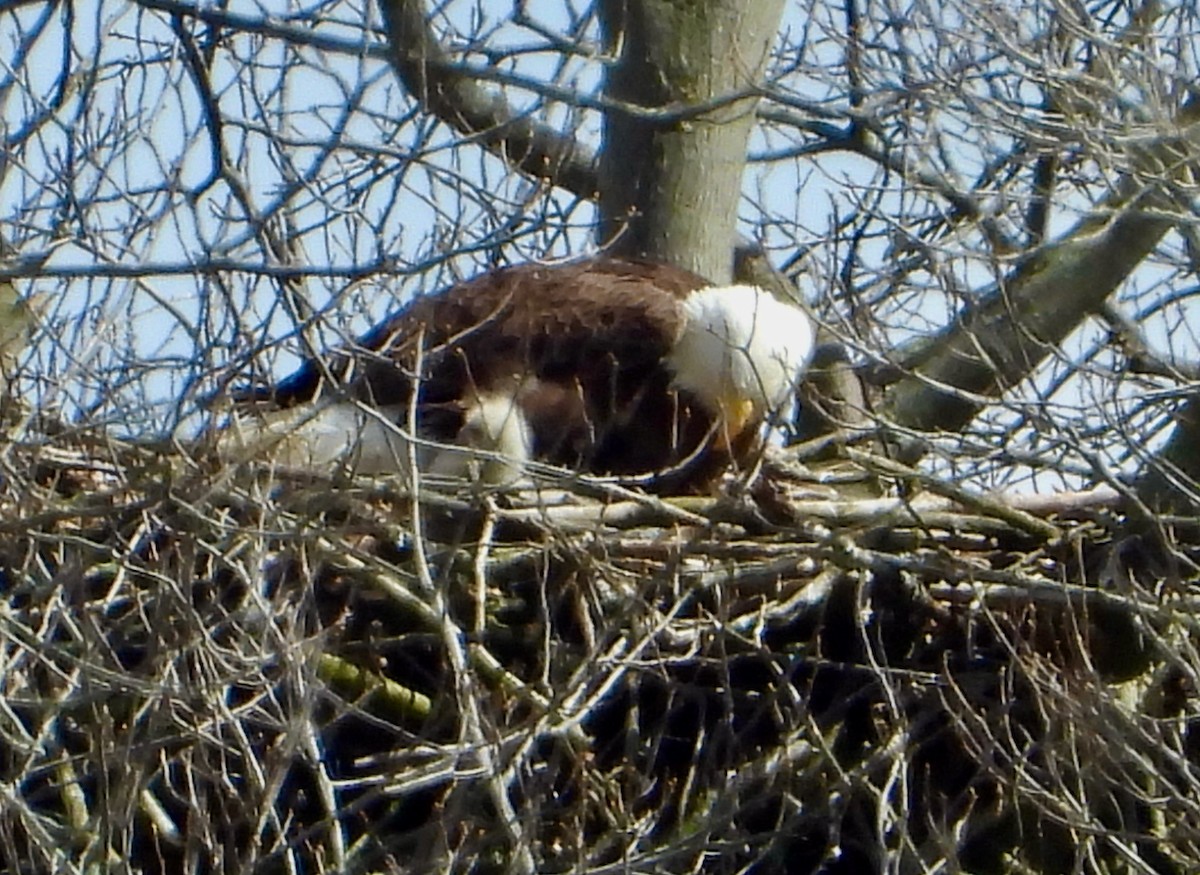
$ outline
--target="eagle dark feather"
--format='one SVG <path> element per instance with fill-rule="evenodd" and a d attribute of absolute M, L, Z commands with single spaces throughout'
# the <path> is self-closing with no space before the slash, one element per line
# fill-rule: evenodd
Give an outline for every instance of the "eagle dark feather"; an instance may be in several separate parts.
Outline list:
<path fill-rule="evenodd" d="M 270 405 L 288 409 L 334 392 L 376 408 L 409 408 L 413 388 L 418 387 L 417 433 L 441 442 L 455 442 L 474 404 L 485 398 L 510 397 L 528 427 L 531 458 L 594 474 L 637 475 L 663 471 L 690 459 L 683 472 L 653 484 L 659 491 L 701 488 L 756 440 L 757 428 L 730 436 L 719 452 L 699 452 L 712 437 L 718 411 L 686 389 L 676 387 L 672 370 L 666 364 L 688 322 L 683 301 L 710 284 L 697 274 L 672 266 L 605 258 L 554 265 L 524 264 L 493 271 L 434 295 L 419 297 L 363 336 L 353 348 L 334 352 L 321 361 L 308 361 L 267 395 Z"/>

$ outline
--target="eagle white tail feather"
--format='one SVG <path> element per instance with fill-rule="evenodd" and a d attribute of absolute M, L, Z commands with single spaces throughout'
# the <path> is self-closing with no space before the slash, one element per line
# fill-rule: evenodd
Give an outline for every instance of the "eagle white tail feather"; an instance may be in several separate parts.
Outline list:
<path fill-rule="evenodd" d="M 399 425 L 408 411 L 398 407 L 373 408 L 345 399 L 329 399 L 312 406 L 237 415 L 217 440 L 218 455 L 232 463 L 263 461 L 290 468 L 326 471 L 343 464 L 357 475 L 403 474 L 411 469 L 410 443 L 415 443 L 415 458 L 418 472 L 440 478 L 500 485 L 518 480 L 533 452 L 528 425 L 510 395 L 481 396 L 464 412 L 464 423 L 453 444 L 443 444 L 419 438 L 413 442 Z"/>

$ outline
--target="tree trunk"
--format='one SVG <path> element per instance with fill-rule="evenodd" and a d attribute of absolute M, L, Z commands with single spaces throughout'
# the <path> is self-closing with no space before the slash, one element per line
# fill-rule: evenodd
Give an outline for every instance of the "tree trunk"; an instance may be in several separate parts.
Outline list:
<path fill-rule="evenodd" d="M 781 18 L 783 0 L 602 0 L 598 8 L 607 43 L 618 53 L 605 84 L 606 98 L 629 106 L 629 112 L 611 108 L 605 115 L 604 146 L 600 167 L 601 243 L 615 253 L 657 259 L 692 269 L 716 282 L 728 282 L 732 272 L 732 253 L 748 136 L 755 120 L 755 93 Z"/>

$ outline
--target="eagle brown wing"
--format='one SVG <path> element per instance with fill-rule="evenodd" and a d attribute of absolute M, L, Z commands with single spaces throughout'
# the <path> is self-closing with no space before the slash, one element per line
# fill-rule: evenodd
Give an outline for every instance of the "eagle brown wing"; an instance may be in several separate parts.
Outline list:
<path fill-rule="evenodd" d="M 556 265 L 523 264 L 491 272 L 434 295 L 420 297 L 362 337 L 354 349 L 336 352 L 322 365 L 312 360 L 277 387 L 271 397 L 282 407 L 309 401 L 319 392 L 324 373 L 332 374 L 352 396 L 372 405 L 408 405 L 414 385 L 419 385 L 418 417 L 424 434 L 453 441 L 472 396 L 510 393 L 530 424 L 535 458 L 593 473 L 640 474 L 668 467 L 688 457 L 703 441 L 713 417 L 671 389 L 671 376 L 663 361 L 683 328 L 680 300 L 709 283 L 691 272 L 665 265 L 605 258 Z"/>

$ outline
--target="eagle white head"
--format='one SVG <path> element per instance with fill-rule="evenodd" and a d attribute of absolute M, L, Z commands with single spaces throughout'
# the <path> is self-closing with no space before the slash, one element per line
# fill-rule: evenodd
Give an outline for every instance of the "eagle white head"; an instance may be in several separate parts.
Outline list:
<path fill-rule="evenodd" d="M 800 307 L 781 301 L 760 287 L 741 285 L 707 287 L 692 293 L 682 303 L 686 320 L 680 337 L 668 358 L 676 386 L 693 394 L 722 418 L 726 436 L 737 436 L 752 421 L 765 419 L 787 405 L 816 345 L 813 323 Z"/>

